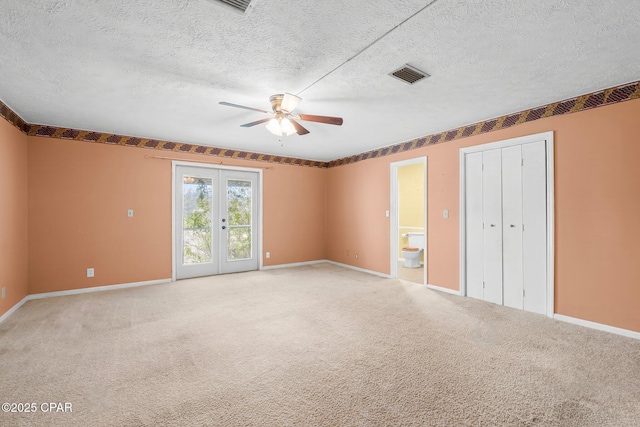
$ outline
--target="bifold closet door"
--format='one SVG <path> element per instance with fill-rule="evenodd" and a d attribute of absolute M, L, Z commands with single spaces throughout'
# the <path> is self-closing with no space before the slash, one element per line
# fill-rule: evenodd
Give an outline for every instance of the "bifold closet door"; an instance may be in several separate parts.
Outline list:
<path fill-rule="evenodd" d="M 541 141 L 522 145 L 522 162 L 523 216 L 524 229 L 523 236 L 523 267 L 524 289 L 524 310 L 541 314 L 546 314 L 547 287 L 546 267 L 547 257 L 547 217 L 546 194 L 546 141 Z"/>
<path fill-rule="evenodd" d="M 503 278 L 504 306 L 523 309 L 523 270 L 522 223 L 523 207 L 522 184 L 522 167 L 521 146 L 513 146 L 502 149 L 502 193 L 503 215 L 502 229 L 503 237 Z"/>
<path fill-rule="evenodd" d="M 466 234 L 466 273 L 467 295 L 474 298 L 483 299 L 483 211 L 483 199 L 482 172 L 483 156 L 482 152 L 466 154 L 465 159 L 465 180 L 466 196 L 465 200 L 466 222 L 465 226 Z"/>
<path fill-rule="evenodd" d="M 483 252 L 484 290 L 484 300 L 492 303 L 503 304 L 503 265 L 502 258 L 503 254 L 502 243 L 502 196 L 501 192 L 502 172 L 501 149 L 483 151 L 482 191 L 484 232 L 483 233 Z"/>

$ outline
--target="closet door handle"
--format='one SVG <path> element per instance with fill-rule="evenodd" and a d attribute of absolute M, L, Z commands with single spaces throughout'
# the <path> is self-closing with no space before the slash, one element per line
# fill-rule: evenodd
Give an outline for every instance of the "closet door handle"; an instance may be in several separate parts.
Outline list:
<path fill-rule="evenodd" d="M 490 227 L 495 227 L 495 224 L 490 224 Z"/>
<path fill-rule="evenodd" d="M 515 228 L 515 224 L 511 224 L 510 226 L 511 228 Z"/>

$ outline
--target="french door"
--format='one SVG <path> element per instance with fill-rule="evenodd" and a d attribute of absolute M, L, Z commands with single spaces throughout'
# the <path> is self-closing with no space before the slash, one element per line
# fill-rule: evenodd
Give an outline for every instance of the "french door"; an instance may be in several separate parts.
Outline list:
<path fill-rule="evenodd" d="M 259 198 L 258 172 L 216 169 L 213 168 L 177 165 L 175 171 L 175 189 L 174 194 L 175 216 L 174 233 L 176 278 L 180 279 L 253 270 L 257 270 L 259 266 L 258 237 L 260 232 L 259 225 Z"/>

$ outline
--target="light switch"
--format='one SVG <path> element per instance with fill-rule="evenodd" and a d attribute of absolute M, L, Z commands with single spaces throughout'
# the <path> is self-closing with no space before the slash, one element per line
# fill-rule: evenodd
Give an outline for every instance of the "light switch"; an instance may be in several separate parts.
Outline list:
<path fill-rule="evenodd" d="M 390 215 L 390 211 L 388 210 L 385 211 L 385 215 L 388 219 Z"/>
<path fill-rule="evenodd" d="M 443 218 L 448 218 L 449 216 L 449 211 L 447 210 L 443 210 Z"/>
<path fill-rule="evenodd" d="M 265 256 L 268 260 L 270 257 L 270 252 L 266 252 Z"/>
<path fill-rule="evenodd" d="M 134 216 L 134 212 L 133 209 L 129 209 L 127 212 L 127 216 L 130 218 Z"/>

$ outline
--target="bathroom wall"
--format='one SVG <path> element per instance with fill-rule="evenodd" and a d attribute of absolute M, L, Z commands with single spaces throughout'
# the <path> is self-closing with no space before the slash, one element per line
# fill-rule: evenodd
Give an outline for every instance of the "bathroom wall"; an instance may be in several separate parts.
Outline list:
<path fill-rule="evenodd" d="M 425 195 L 424 186 L 424 165 L 421 161 L 420 163 L 405 165 L 398 167 L 398 186 L 399 228 L 398 233 L 399 247 L 398 258 L 402 258 L 402 247 L 409 245 L 408 238 L 401 236 L 409 232 L 425 232 L 424 225 L 424 199 Z M 424 262 L 424 253 L 421 259 Z"/>

